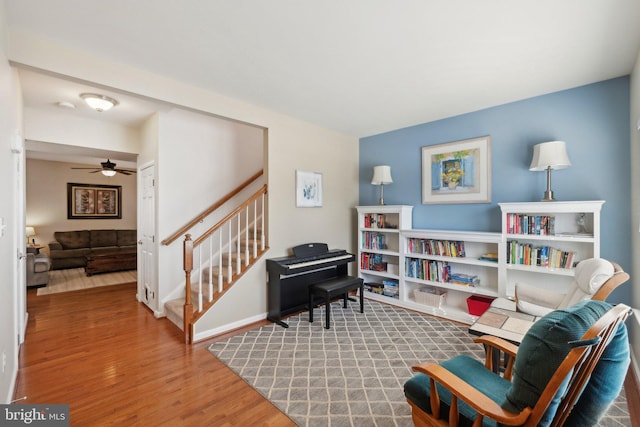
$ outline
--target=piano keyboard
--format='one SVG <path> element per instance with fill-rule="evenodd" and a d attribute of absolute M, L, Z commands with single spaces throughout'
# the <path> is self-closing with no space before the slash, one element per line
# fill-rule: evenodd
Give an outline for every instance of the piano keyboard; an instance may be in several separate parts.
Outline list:
<path fill-rule="evenodd" d="M 289 264 L 286 266 L 290 269 L 302 268 L 315 265 L 332 262 L 350 258 L 354 255 L 350 254 L 345 254 L 340 256 L 327 258 L 316 259 L 311 261 Z"/>

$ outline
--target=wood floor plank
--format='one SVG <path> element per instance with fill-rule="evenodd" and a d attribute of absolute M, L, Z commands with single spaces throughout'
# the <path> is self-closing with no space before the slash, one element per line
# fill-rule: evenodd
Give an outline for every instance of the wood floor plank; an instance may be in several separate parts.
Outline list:
<path fill-rule="evenodd" d="M 267 426 L 296 426 L 291 420 L 206 350 L 208 342 L 186 347 L 180 331 L 166 319 L 155 319 L 149 310 L 135 300 L 135 284 L 125 284 L 57 294 L 37 296 L 35 290 L 27 291 L 27 308 L 29 315 L 25 342 L 20 352 L 20 365 L 14 398 L 27 397 L 21 403 L 65 403 L 70 405 L 71 426 L 136 425 L 197 426 L 209 425 L 224 426 L 258 425 Z"/>

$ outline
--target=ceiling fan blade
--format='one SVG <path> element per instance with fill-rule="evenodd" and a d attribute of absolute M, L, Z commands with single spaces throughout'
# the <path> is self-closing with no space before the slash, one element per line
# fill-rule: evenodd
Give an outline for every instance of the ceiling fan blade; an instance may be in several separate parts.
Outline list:
<path fill-rule="evenodd" d="M 88 170 L 92 170 L 94 169 L 100 171 L 98 170 L 102 170 L 101 169 L 93 167 L 71 167 L 71 169 Z"/>
<path fill-rule="evenodd" d="M 136 171 L 134 170 L 118 169 L 114 169 L 117 171 L 115 172 L 121 173 L 125 175 L 130 175 L 136 173 Z"/>

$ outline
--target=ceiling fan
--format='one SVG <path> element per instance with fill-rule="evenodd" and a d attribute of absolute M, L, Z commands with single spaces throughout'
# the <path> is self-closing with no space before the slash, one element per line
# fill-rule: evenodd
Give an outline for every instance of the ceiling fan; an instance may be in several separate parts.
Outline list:
<path fill-rule="evenodd" d="M 116 168 L 116 163 L 111 162 L 108 158 L 106 162 L 101 162 L 101 168 L 85 167 L 73 167 L 70 169 L 92 170 L 88 173 L 95 173 L 100 172 L 106 176 L 113 176 L 117 173 L 120 173 L 124 175 L 130 175 L 137 172 L 135 171 L 137 170 Z"/>

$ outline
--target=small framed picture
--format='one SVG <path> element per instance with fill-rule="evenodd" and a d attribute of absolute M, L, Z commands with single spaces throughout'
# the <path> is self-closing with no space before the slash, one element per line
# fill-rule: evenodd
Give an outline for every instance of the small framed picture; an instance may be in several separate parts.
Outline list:
<path fill-rule="evenodd" d="M 322 207 L 322 173 L 310 172 L 296 171 L 296 207 Z"/>

